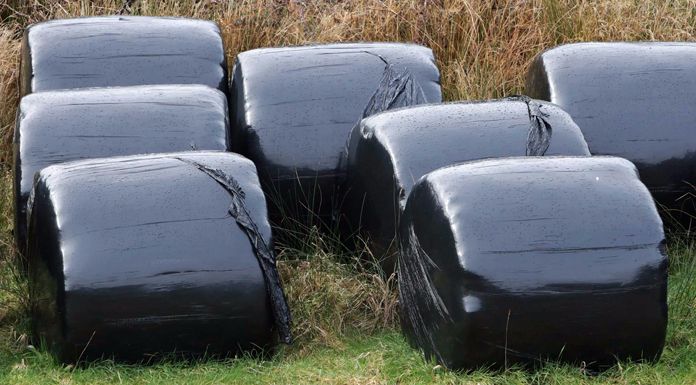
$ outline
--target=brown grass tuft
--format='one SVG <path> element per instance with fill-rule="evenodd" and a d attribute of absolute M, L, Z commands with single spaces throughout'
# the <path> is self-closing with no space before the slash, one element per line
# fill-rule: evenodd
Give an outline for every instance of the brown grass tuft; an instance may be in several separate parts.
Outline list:
<path fill-rule="evenodd" d="M 328 346 L 340 345 L 341 337 L 348 333 L 370 334 L 376 330 L 395 327 L 397 318 L 397 305 L 394 276 L 384 280 L 377 268 L 366 267 L 358 255 L 338 255 L 326 251 L 333 248 L 326 244 L 319 232 L 313 231 L 310 236 L 303 250 L 285 249 L 279 256 L 279 268 L 290 307 L 293 313 L 293 330 L 294 338 L 302 343 L 294 345 L 301 346 L 305 351 L 317 345 Z"/>
<path fill-rule="evenodd" d="M 6 171 L 9 167 L 12 161 L 12 149 L 11 145 L 14 128 L 15 113 L 18 100 L 19 50 L 19 42 L 13 38 L 11 31 L 0 28 L 0 163 L 2 171 Z"/>

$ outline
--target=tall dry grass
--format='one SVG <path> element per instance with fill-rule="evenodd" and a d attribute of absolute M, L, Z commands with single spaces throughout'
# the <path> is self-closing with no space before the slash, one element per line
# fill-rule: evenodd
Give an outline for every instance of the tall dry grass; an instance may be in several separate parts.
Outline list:
<path fill-rule="evenodd" d="M 544 49 L 566 42 L 600 40 L 693 40 L 696 23 L 696 0 L 429 0 L 366 0 L 298 1 L 244 0 L 234 1 L 212 0 L 135 0 L 129 10 L 138 15 L 170 15 L 212 19 L 220 23 L 231 64 L 238 52 L 258 47 L 341 41 L 399 41 L 419 43 L 433 48 L 441 71 L 444 94 L 447 100 L 490 98 L 521 93 L 526 68 L 536 54 Z M 395 297 L 390 283 L 369 272 L 337 259 L 318 245 L 313 253 L 281 263 L 281 270 L 295 315 L 295 333 L 306 339 L 331 344 L 335 335 L 351 329 L 366 331 L 395 324 Z M 0 0 L 0 166 L 4 194 L 9 194 L 12 127 L 17 103 L 18 48 L 20 35 L 26 25 L 48 19 L 115 13 L 122 9 L 123 0 Z M 9 206 L 3 205 L 0 244 L 11 244 L 10 230 L 11 214 Z"/>

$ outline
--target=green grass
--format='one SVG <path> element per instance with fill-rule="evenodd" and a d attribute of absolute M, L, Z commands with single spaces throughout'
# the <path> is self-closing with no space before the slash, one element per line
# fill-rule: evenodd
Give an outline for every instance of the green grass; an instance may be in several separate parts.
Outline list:
<path fill-rule="evenodd" d="M 347 383 L 368 384 L 372 383 L 435 384 L 463 383 L 504 384 L 597 384 L 609 383 L 646 384 L 686 384 L 689 378 L 696 379 L 696 355 L 667 349 L 664 359 L 657 365 L 630 365 L 616 368 L 595 377 L 583 375 L 577 367 L 549 365 L 534 373 L 512 370 L 503 373 L 493 374 L 481 371 L 465 375 L 452 373 L 422 359 L 420 355 L 409 347 L 398 333 L 385 331 L 374 335 L 347 338 L 345 346 L 339 349 L 321 348 L 306 356 L 300 357 L 281 353 L 274 360 L 265 362 L 248 359 L 242 359 L 218 362 L 183 364 L 167 363 L 151 366 L 126 366 L 109 363 L 96 364 L 85 369 L 55 366 L 46 354 L 28 351 L 1 365 L 0 382 L 22 384 L 52 383 L 63 384 L 96 384 L 129 383 L 170 384 L 175 383 L 198 384 L 221 384 L 226 383 L 255 384 L 278 383 L 287 384 L 310 383 Z"/>
<path fill-rule="evenodd" d="M 0 307 L 0 384 L 264 384 L 268 383 L 283 384 L 314 383 L 329 384 L 450 384 L 454 383 L 475 384 L 696 384 L 696 271 L 695 244 L 677 240 L 671 242 L 670 283 L 669 287 L 670 319 L 667 344 L 661 360 L 655 364 L 621 363 L 600 375 L 587 375 L 579 367 L 549 363 L 534 371 L 515 369 L 499 372 L 455 373 L 425 360 L 417 350 L 412 349 L 394 326 L 394 322 L 366 327 L 354 319 L 344 328 L 336 328 L 337 317 L 330 312 L 340 312 L 340 318 L 348 317 L 358 292 L 368 290 L 367 281 L 351 280 L 350 274 L 367 274 L 353 265 L 340 262 L 333 256 L 310 248 L 304 255 L 301 278 L 289 278 L 290 301 L 297 300 L 299 287 L 304 287 L 300 300 L 309 303 L 296 314 L 303 329 L 322 328 L 326 333 L 305 333 L 294 346 L 281 348 L 271 359 L 240 358 L 235 360 L 186 362 L 166 361 L 152 365 L 126 365 L 105 361 L 77 367 L 56 364 L 49 354 L 27 344 L 26 330 L 27 320 L 23 313 L 21 299 L 22 282 L 10 276 L 11 270 L 6 263 L 2 273 L 0 297 L 4 302 Z M 347 283 L 320 290 L 310 289 L 315 285 L 320 287 L 328 282 L 343 280 Z M 284 276 L 295 271 L 284 262 Z M 365 319 L 371 316 L 363 310 L 354 312 Z M 345 302 L 343 307 L 331 307 L 333 302 Z M 337 293 L 347 291 L 341 298 Z M 323 313 L 316 310 L 328 307 Z M 375 313 L 376 318 L 386 316 Z"/>
<path fill-rule="evenodd" d="M 153 366 L 126 366 L 105 362 L 77 369 L 55 365 L 47 354 L 30 350 L 8 356 L 0 355 L 0 382 L 18 384 L 54 383 L 61 384 L 97 384 L 128 383 L 169 384 L 176 383 L 199 384 L 267 384 L 329 383 L 333 384 L 356 383 L 448 384 L 453 383 L 516 384 L 686 384 L 696 380 L 696 353 L 692 350 L 681 348 L 668 348 L 659 364 L 634 364 L 618 366 L 598 376 L 583 375 L 578 367 L 549 364 L 534 373 L 516 370 L 498 373 L 481 371 L 467 374 L 458 374 L 445 370 L 434 363 L 424 361 L 419 353 L 409 347 L 399 333 L 392 331 L 383 331 L 370 336 L 346 336 L 345 345 L 339 348 L 318 348 L 306 355 L 300 356 L 287 352 L 280 352 L 273 360 L 262 361 L 245 358 L 226 361 L 190 363 L 164 363 Z"/>
<path fill-rule="evenodd" d="M 434 363 L 424 361 L 419 353 L 409 347 L 399 333 L 392 331 L 383 331 L 370 336 L 347 336 L 341 348 L 319 348 L 304 356 L 296 356 L 291 353 L 281 352 L 273 360 L 261 361 L 250 359 L 241 359 L 218 362 L 180 363 L 165 363 L 152 366 L 126 366 L 105 362 L 77 369 L 55 365 L 47 354 L 30 350 L 20 353 L 0 356 L 0 379 L 1 383 L 22 384 L 55 383 L 60 384 L 96 384 L 129 383 L 167 384 L 176 383 L 199 384 L 238 384 L 359 383 L 447 384 L 454 383 L 520 384 L 613 384 L 617 383 L 636 384 L 685 384 L 696 379 L 696 353 L 692 350 L 681 348 L 667 348 L 662 360 L 657 365 L 639 364 L 618 366 L 598 376 L 589 376 L 582 374 L 579 368 L 549 364 L 534 373 L 515 370 L 499 373 L 490 373 L 483 371 L 467 374 L 458 374 L 443 369 Z"/>

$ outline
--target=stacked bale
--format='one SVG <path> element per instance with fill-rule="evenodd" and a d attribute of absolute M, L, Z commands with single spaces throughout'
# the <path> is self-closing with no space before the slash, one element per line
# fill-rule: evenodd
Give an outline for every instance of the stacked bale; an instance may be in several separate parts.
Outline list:
<path fill-rule="evenodd" d="M 664 206 L 663 214 L 667 218 L 675 218 L 688 227 L 696 213 L 696 202 L 693 198 L 696 175 L 696 135 L 692 134 L 696 122 L 696 114 L 693 101 L 696 96 L 696 43 L 582 43 L 560 46 L 541 53 L 529 69 L 526 92 L 531 96 L 553 102 L 568 112 L 581 128 L 593 154 L 615 155 L 628 159 L 635 163 L 643 180 L 659 203 Z"/>
<path fill-rule="evenodd" d="M 394 270 L 395 262 L 392 245 L 395 240 L 396 228 L 411 188 L 420 177 L 436 169 L 460 162 L 490 157 L 560 155 L 589 155 L 587 146 L 580 131 L 568 114 L 551 104 L 521 97 L 477 102 L 419 106 L 381 113 L 365 119 L 352 132 L 348 149 L 346 197 L 342 212 L 342 219 L 346 238 L 357 235 L 370 241 L 373 254 L 384 257 L 382 265 L 387 274 Z"/>
<path fill-rule="evenodd" d="M 667 322 L 667 264 L 662 223 L 648 190 L 640 181 L 634 166 L 627 160 L 609 157 L 527 157 L 476 161 L 440 169 L 424 176 L 412 189 L 400 224 L 399 292 L 404 330 L 411 342 L 449 368 L 501 367 L 518 363 L 527 364 L 552 359 L 601 367 L 625 359 L 656 359 L 662 350 Z"/>
<path fill-rule="evenodd" d="M 192 150 L 225 150 L 229 148 L 228 131 L 227 100 L 222 92 L 205 86 L 197 85 L 166 85 L 162 86 L 141 86 L 43 92 L 29 95 L 23 98 L 19 107 L 14 140 L 14 174 L 15 236 L 19 251 L 24 252 L 26 241 L 26 201 L 33 185 L 34 173 L 52 164 L 81 159 L 147 153 Z"/>
<path fill-rule="evenodd" d="M 215 22 L 177 18 L 120 16 L 107 16 L 54 20 L 31 25 L 25 30 L 22 47 L 21 94 L 25 95 L 34 92 L 60 89 L 160 84 L 201 84 L 216 88 L 227 94 L 228 89 L 226 59 L 220 31 Z"/>
<path fill-rule="evenodd" d="M 171 352 L 183 356 L 226 356 L 244 352 L 268 351 L 279 340 L 290 343 L 289 314 L 276 269 L 265 203 L 253 163 L 239 156 L 220 152 L 196 152 L 93 159 L 121 155 L 189 150 L 229 150 L 228 85 L 224 49 L 218 26 L 208 21 L 142 17 L 97 17 L 45 22 L 31 26 L 25 32 L 22 51 L 22 96 L 15 138 L 15 189 L 17 241 L 27 254 L 32 302 L 34 338 L 46 342 L 64 363 L 106 357 L 134 362 Z"/>
<path fill-rule="evenodd" d="M 232 80 L 230 106 L 233 130 L 233 149 L 249 157 L 257 165 L 264 189 L 268 196 L 273 219 L 280 223 L 281 219 L 298 220 L 305 224 L 330 221 L 332 208 L 341 200 L 334 187 L 341 182 L 345 167 L 341 162 L 346 140 L 352 127 L 363 117 L 375 112 L 400 106 L 441 101 L 439 74 L 430 49 L 409 44 L 361 43 L 261 49 L 244 52 L 238 55 Z"/>
<path fill-rule="evenodd" d="M 289 342 L 289 314 L 275 268 L 270 229 L 266 216 L 265 200 L 253 164 L 239 155 L 221 152 L 190 152 L 161 155 L 138 156 L 79 161 L 50 166 L 41 171 L 34 186 L 29 227 L 29 253 L 34 337 L 44 341 L 64 363 L 106 357 L 137 361 L 170 352 L 183 356 L 224 356 L 273 348 L 279 332 L 282 341 Z"/>

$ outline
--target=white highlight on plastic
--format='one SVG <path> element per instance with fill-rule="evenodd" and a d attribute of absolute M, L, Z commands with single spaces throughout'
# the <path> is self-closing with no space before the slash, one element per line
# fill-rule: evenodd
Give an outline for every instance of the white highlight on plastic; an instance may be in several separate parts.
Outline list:
<path fill-rule="evenodd" d="M 472 295 L 468 295 L 464 297 L 463 298 L 463 304 L 465 312 L 470 313 L 476 312 L 480 310 L 481 308 L 481 303 L 480 299 Z"/>

